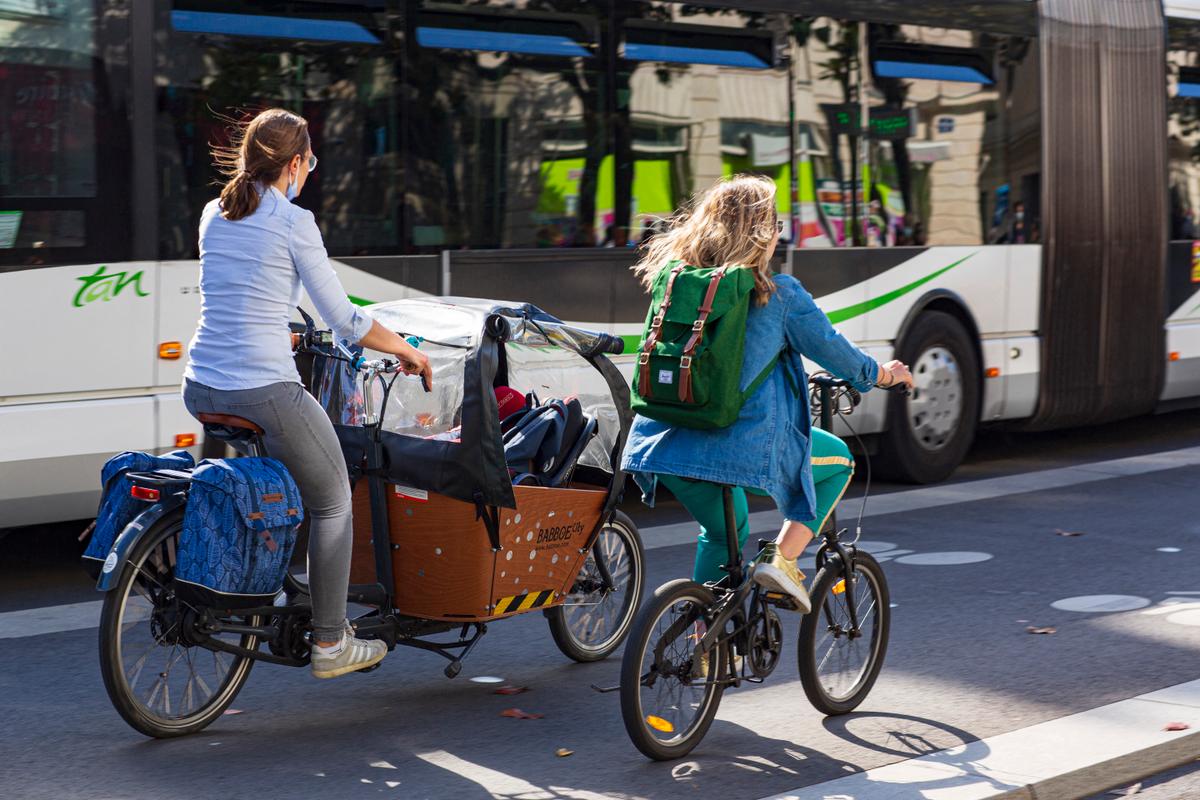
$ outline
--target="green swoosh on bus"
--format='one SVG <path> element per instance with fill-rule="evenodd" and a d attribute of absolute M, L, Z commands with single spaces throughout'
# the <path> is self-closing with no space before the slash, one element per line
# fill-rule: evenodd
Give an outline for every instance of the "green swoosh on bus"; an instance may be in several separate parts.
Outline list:
<path fill-rule="evenodd" d="M 828 316 L 831 323 L 838 324 L 876 309 L 893 301 L 947 272 L 977 254 L 976 251 L 928 275 L 899 288 L 863 302 L 830 312 Z"/>

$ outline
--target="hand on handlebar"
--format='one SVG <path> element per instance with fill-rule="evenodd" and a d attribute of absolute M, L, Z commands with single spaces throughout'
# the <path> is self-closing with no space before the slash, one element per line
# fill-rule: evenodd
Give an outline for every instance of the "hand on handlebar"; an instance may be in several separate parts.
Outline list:
<path fill-rule="evenodd" d="M 892 360 L 882 365 L 875 386 L 886 389 L 903 385 L 909 389 L 913 388 L 913 379 L 908 366 L 897 360 Z"/>
<path fill-rule="evenodd" d="M 395 353 L 399 361 L 399 365 L 402 372 L 407 375 L 419 375 L 426 393 L 432 389 L 432 368 L 426 355 L 405 342 L 403 349 Z"/>

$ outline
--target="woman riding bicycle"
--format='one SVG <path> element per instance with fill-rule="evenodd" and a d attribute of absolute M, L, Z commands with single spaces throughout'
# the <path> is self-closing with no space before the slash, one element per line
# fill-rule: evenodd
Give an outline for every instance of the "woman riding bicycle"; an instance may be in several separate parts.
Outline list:
<path fill-rule="evenodd" d="M 199 228 L 201 311 L 200 325 L 189 345 L 183 390 L 184 403 L 192 416 L 215 413 L 243 417 L 263 428 L 266 451 L 285 465 L 297 483 L 310 521 L 308 575 L 313 611 L 312 673 L 318 678 L 329 678 L 373 666 L 387 654 L 384 642 L 355 639 L 345 617 L 352 545 L 351 498 L 347 469 L 334 429 L 324 410 L 302 387 L 293 359 L 288 323 L 303 286 L 325 322 L 341 337 L 371 349 L 396 355 L 406 373 L 432 378 L 428 359 L 349 301 L 329 261 L 313 213 L 292 204 L 317 164 L 305 119 L 283 109 L 269 109 L 238 129 L 232 147 L 214 147 L 213 157 L 228 178 L 218 198 L 205 205 Z"/>
<path fill-rule="evenodd" d="M 648 289 L 658 273 L 673 261 L 694 267 L 745 266 L 754 270 L 753 298 L 747 319 L 740 387 L 747 387 L 779 355 L 779 363 L 744 404 L 734 424 L 714 431 L 679 427 L 635 415 L 621 467 L 635 476 L 647 503 L 652 506 L 657 482 L 667 486 L 701 526 L 693 579 L 699 582 L 718 582 L 728 554 L 722 485 L 732 485 L 739 548 L 749 534 L 746 491 L 770 495 L 786 518 L 778 538 L 757 561 L 754 579 L 767 589 L 791 596 L 797 609 L 806 614 L 812 606 L 795 560 L 823 526 L 847 487 L 854 471 L 849 448 L 838 437 L 810 425 L 802 357 L 809 358 L 862 391 L 913 381 L 906 366 L 897 360 L 881 365 L 838 333 L 801 284 L 789 275 L 771 275 L 769 264 L 783 226 L 776 216 L 775 184 L 761 177 L 742 175 L 718 183 L 697 200 L 692 209 L 676 216 L 668 230 L 653 237 L 634 270 Z"/>

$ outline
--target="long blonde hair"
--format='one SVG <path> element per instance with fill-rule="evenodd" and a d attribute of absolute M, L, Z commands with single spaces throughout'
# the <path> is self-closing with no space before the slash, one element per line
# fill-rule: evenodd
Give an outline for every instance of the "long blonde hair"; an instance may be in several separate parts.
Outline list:
<path fill-rule="evenodd" d="M 669 221 L 667 229 L 648 240 L 640 261 L 631 268 L 648 291 L 657 275 L 670 261 L 677 260 L 694 267 L 743 266 L 753 270 L 755 279 L 754 297 L 757 304 L 765 305 L 776 288 L 768 265 L 773 251 L 771 245 L 776 233 L 775 184 L 766 178 L 747 174 L 740 174 L 719 181 L 681 210 Z"/>

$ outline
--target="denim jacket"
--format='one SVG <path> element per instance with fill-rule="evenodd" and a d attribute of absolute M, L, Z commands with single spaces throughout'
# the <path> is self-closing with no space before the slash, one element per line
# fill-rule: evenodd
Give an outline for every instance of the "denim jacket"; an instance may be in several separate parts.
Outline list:
<path fill-rule="evenodd" d="M 807 382 L 802 355 L 863 391 L 869 390 L 878 376 L 879 364 L 840 335 L 801 284 L 792 276 L 776 275 L 776 291 L 765 306 L 750 305 L 740 383 L 743 391 L 778 354 L 779 364 L 743 406 L 737 420 L 728 427 L 712 430 L 678 428 L 636 414 L 624 452 L 622 468 L 634 475 L 648 505 L 653 506 L 657 472 L 762 490 L 771 496 L 787 519 L 806 522 L 816 515 L 810 456 L 811 420 L 808 407 Z"/>

